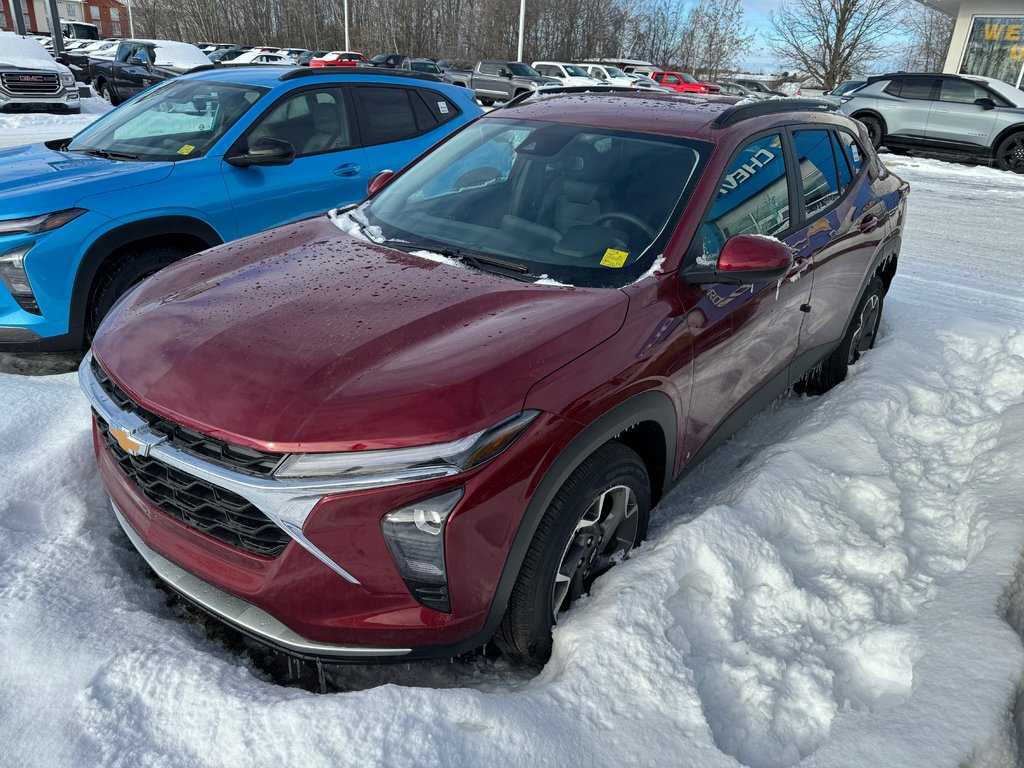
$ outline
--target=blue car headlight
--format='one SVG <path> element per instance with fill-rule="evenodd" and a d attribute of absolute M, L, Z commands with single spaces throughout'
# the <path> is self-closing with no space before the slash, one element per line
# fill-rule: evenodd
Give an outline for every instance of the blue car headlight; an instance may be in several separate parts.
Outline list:
<path fill-rule="evenodd" d="M 87 209 L 77 208 L 71 208 L 65 210 L 18 219 L 0 220 L 0 235 L 13 234 L 38 234 L 51 231 L 61 227 L 85 213 Z"/>

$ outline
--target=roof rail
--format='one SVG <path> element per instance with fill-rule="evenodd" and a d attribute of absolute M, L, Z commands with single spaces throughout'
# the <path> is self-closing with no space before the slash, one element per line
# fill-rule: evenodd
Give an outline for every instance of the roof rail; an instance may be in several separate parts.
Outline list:
<path fill-rule="evenodd" d="M 414 71 L 379 67 L 363 67 L 359 66 L 347 67 L 302 67 L 296 66 L 281 75 L 278 79 L 282 81 L 306 77 L 334 74 L 369 76 L 391 76 L 408 78 L 437 83 L 444 82 L 441 78 L 433 74 Z"/>
<path fill-rule="evenodd" d="M 787 97 L 782 97 L 768 100 L 737 104 L 725 110 L 714 119 L 711 124 L 713 128 L 724 128 L 744 120 L 760 116 L 794 111 L 833 112 L 838 111 L 838 105 L 832 102 L 819 99 Z"/>
<path fill-rule="evenodd" d="M 503 104 L 500 108 L 508 108 L 519 104 L 535 95 L 556 95 L 586 93 L 601 93 L 616 92 L 643 93 L 645 90 L 631 87 L 610 85 L 606 86 L 596 84 L 585 86 L 575 86 L 545 87 L 519 94 Z"/>

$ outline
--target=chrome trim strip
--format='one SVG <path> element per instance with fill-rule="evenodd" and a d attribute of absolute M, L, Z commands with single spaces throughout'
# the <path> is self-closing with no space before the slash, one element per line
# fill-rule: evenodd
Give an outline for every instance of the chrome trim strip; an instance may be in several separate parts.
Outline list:
<path fill-rule="evenodd" d="M 248 476 L 213 464 L 174 447 L 163 436 L 156 433 L 137 415 L 121 410 L 105 393 L 91 371 L 92 352 L 88 352 L 78 370 L 79 385 L 94 408 L 110 427 L 125 430 L 132 439 L 140 444 L 140 455 L 147 455 L 175 468 L 231 491 L 246 499 L 320 561 L 352 584 L 361 584 L 355 577 L 325 554 L 303 534 L 302 527 L 314 507 L 324 496 L 358 490 L 449 476 L 458 473 L 458 469 L 433 467 L 405 469 L 400 472 L 355 478 L 318 478 L 289 480 Z"/>
<path fill-rule="evenodd" d="M 119 523 L 132 543 L 158 577 L 171 587 L 228 624 L 269 643 L 297 653 L 324 657 L 383 656 L 395 656 L 409 654 L 412 649 L 332 645 L 306 639 L 296 633 L 267 612 L 248 602 L 228 593 L 182 569 L 147 546 L 125 518 L 115 503 L 111 501 L 112 508 Z"/>

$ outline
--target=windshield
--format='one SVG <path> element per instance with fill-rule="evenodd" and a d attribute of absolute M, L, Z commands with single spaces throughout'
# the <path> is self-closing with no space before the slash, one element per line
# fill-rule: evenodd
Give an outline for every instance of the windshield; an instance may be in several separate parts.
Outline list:
<path fill-rule="evenodd" d="M 624 72 L 620 69 L 615 67 L 608 66 L 604 68 L 610 78 L 624 78 L 628 79 L 629 76 Z"/>
<path fill-rule="evenodd" d="M 88 153 L 117 155 L 119 159 L 158 160 L 183 160 L 202 156 L 268 89 L 258 87 L 191 80 L 170 80 L 152 89 L 108 114 L 76 135 L 67 150 Z"/>
<path fill-rule="evenodd" d="M 416 71 L 438 74 L 440 71 L 436 64 L 429 62 L 412 62 L 411 65 L 412 69 Z"/>
<path fill-rule="evenodd" d="M 616 288 L 638 279 L 654 263 L 678 216 L 706 154 L 705 144 L 655 135 L 531 121 L 488 118 L 471 125 L 396 178 L 362 209 L 372 230 L 394 247 L 495 257 L 522 267 L 531 279 L 545 277 L 567 284 Z"/>
<path fill-rule="evenodd" d="M 526 64 L 518 62 L 511 62 L 508 66 L 511 72 L 515 75 L 519 76 L 540 77 L 539 73 L 532 67 Z"/>
<path fill-rule="evenodd" d="M 565 64 L 564 67 L 568 75 L 576 77 L 591 77 L 582 67 L 572 64 Z"/>
<path fill-rule="evenodd" d="M 683 82 L 690 84 L 694 84 L 698 82 L 696 79 L 689 75 L 684 73 L 680 73 L 679 75 Z"/>

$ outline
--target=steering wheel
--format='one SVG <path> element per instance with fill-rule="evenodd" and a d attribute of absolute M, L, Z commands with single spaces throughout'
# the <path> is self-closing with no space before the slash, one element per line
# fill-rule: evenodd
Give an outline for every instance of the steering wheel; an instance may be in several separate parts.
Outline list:
<path fill-rule="evenodd" d="M 594 222 L 594 224 L 599 224 L 605 221 L 619 220 L 631 224 L 639 229 L 650 238 L 651 242 L 657 238 L 657 232 L 646 222 L 635 215 L 624 212 L 610 212 L 600 215 Z"/>

